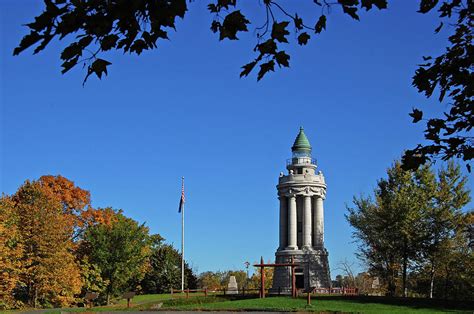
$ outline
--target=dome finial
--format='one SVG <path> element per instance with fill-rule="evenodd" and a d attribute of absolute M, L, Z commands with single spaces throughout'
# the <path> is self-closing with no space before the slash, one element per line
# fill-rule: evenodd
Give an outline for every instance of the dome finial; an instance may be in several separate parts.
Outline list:
<path fill-rule="evenodd" d="M 302 126 L 300 126 L 300 129 L 292 147 L 292 151 L 295 152 L 295 151 L 306 152 L 310 153 L 311 151 L 311 146 L 308 139 L 305 134 Z"/>

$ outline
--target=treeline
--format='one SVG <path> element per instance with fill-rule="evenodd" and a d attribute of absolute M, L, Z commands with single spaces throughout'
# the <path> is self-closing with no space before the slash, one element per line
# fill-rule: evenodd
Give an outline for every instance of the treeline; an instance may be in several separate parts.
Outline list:
<path fill-rule="evenodd" d="M 125 291 L 135 291 L 139 293 L 156 293 L 169 292 L 171 287 L 178 289 L 181 285 L 181 255 L 158 234 L 152 235 L 147 227 L 124 215 L 123 211 L 110 208 L 92 208 L 90 200 L 90 193 L 76 186 L 69 180 L 61 176 L 43 176 L 36 181 L 27 181 L 12 195 L 3 195 L 0 199 L 0 309 L 31 307 L 62 307 L 81 304 L 86 291 L 98 293 L 100 302 L 107 303 Z M 186 262 L 185 267 L 185 287 L 196 288 L 197 278 Z"/>
<path fill-rule="evenodd" d="M 367 264 L 370 274 L 379 278 L 386 294 L 392 296 L 412 296 L 451 299 L 472 299 L 474 295 L 474 269 L 473 236 L 474 215 L 472 210 L 466 211 L 461 210 L 470 202 L 470 192 L 467 186 L 467 177 L 463 176 L 458 165 L 450 162 L 436 172 L 428 166 L 423 167 L 416 171 L 404 171 L 398 161 L 387 172 L 387 177 L 379 180 L 373 197 L 354 197 L 353 207 L 348 207 L 347 220 L 354 229 L 354 235 L 359 244 L 359 257 Z"/>
<path fill-rule="evenodd" d="M 253 274 L 249 276 L 248 273 L 242 270 L 226 271 L 219 271 L 215 272 L 209 271 L 201 273 L 198 277 L 198 287 L 202 289 L 206 288 L 210 290 L 222 290 L 227 289 L 230 277 L 235 276 L 239 291 L 243 288 L 248 289 L 255 289 L 255 290 L 260 288 L 260 275 L 259 271 L 256 267 Z M 265 288 L 268 289 L 270 288 L 273 280 L 273 268 L 267 267 L 265 270 Z"/>

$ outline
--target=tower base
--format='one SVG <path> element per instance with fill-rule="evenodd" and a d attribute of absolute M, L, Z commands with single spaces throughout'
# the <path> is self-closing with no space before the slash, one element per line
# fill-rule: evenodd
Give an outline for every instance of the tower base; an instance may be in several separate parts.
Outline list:
<path fill-rule="evenodd" d="M 328 251 L 324 248 L 304 248 L 300 250 L 278 250 L 275 255 L 276 257 L 276 263 L 291 263 L 292 256 L 295 263 L 300 265 L 295 267 L 296 285 L 297 289 L 304 289 L 306 292 L 313 288 L 327 288 L 331 287 L 330 273 L 328 259 Z M 272 288 L 268 291 L 272 294 L 291 294 L 292 288 L 292 280 L 291 267 L 275 267 L 274 271 Z"/>

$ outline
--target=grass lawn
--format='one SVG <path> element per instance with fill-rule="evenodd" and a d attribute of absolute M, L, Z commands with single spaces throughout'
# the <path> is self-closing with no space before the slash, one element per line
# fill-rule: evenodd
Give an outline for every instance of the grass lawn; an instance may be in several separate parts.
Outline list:
<path fill-rule="evenodd" d="M 474 313 L 474 302 L 444 302 L 439 300 L 391 298 L 381 297 L 365 297 L 317 296 L 312 298 L 310 307 L 308 306 L 304 297 L 293 299 L 289 297 L 271 297 L 263 299 L 234 297 L 212 296 L 193 296 L 187 299 L 182 296 L 166 294 L 159 294 L 155 295 L 139 295 L 133 298 L 131 311 L 168 310 L 180 311 L 187 310 L 210 311 L 218 310 L 241 311 L 277 311 L 320 312 L 329 313 L 333 312 L 344 313 L 461 313 Z M 126 300 L 122 300 L 118 303 L 110 306 L 95 307 L 91 310 L 95 312 L 110 311 L 126 311 Z M 42 311 L 42 313 L 86 312 L 91 312 L 90 309 L 79 308 L 58 310 Z"/>
<path fill-rule="evenodd" d="M 200 298 L 191 303 L 174 304 L 170 301 L 164 302 L 162 309 L 177 310 L 219 310 L 242 311 L 248 310 L 267 311 L 297 311 L 334 312 L 379 313 L 444 313 L 448 312 L 467 313 L 472 313 L 474 309 L 471 304 L 464 304 L 456 303 L 448 304 L 438 301 L 433 301 L 422 299 L 406 299 L 375 297 L 351 297 L 329 296 L 320 296 L 312 299 L 312 303 L 309 307 L 305 298 L 293 299 L 289 297 L 272 297 L 264 299 L 255 299 L 227 300 L 220 298 L 214 302 L 205 302 L 204 298 Z"/>

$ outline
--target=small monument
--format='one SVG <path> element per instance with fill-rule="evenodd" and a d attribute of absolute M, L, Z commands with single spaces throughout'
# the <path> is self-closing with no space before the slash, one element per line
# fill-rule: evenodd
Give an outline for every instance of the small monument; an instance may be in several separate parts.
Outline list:
<path fill-rule="evenodd" d="M 227 294 L 238 294 L 238 285 L 235 276 L 230 276 L 228 285 L 227 290 Z"/>

